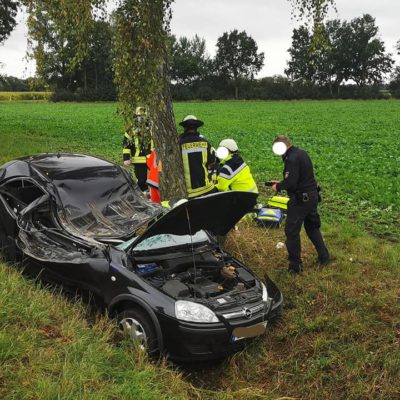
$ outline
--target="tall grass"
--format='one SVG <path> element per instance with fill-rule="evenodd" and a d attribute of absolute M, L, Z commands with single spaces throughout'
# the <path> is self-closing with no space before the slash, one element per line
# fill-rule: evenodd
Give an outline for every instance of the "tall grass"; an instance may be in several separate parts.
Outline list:
<path fill-rule="evenodd" d="M 150 364 L 145 355 L 128 341 L 119 336 L 115 325 L 105 317 L 99 316 L 93 317 L 79 300 L 68 301 L 55 289 L 43 288 L 37 283 L 26 279 L 11 267 L 0 262 L 0 398 L 4 400 L 38 399 L 42 400 L 69 399 L 188 399 L 191 387 L 182 381 L 179 374 L 167 369 L 163 364 Z"/>

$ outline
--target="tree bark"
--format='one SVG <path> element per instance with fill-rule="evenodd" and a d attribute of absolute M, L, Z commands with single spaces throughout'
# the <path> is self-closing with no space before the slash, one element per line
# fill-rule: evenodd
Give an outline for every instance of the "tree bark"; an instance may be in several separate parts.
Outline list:
<path fill-rule="evenodd" d="M 164 62 L 160 69 L 163 76 L 164 87 L 159 97 L 155 112 L 153 136 L 157 158 L 159 162 L 159 187 L 162 200 L 169 200 L 179 198 L 187 198 L 187 191 L 184 177 L 182 155 L 174 117 L 168 74 L 167 62 Z"/>
<path fill-rule="evenodd" d="M 97 68 L 97 64 L 96 61 L 94 66 L 95 70 L 95 90 L 97 93 L 98 89 L 98 75 Z"/>
<path fill-rule="evenodd" d="M 87 91 L 87 67 L 85 63 L 84 72 L 84 90 Z"/>

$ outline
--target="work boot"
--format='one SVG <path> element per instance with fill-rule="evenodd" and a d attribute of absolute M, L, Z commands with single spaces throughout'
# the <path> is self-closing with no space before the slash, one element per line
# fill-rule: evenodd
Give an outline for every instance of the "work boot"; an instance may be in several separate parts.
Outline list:
<path fill-rule="evenodd" d="M 297 274 L 303 271 L 303 267 L 301 263 L 299 264 L 289 263 L 288 270 L 289 273 L 293 274 Z"/>
<path fill-rule="evenodd" d="M 322 266 L 324 266 L 330 264 L 331 260 L 330 256 L 329 256 L 322 258 L 318 257 L 318 264 Z"/>
<path fill-rule="evenodd" d="M 316 263 L 321 267 L 329 265 L 334 260 L 330 257 L 329 253 L 328 255 L 321 257 L 323 256 L 318 256 L 316 260 Z"/>

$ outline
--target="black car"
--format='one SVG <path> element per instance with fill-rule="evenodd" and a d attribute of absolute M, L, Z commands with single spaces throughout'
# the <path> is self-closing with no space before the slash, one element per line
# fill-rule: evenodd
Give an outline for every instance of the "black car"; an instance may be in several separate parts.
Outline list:
<path fill-rule="evenodd" d="M 267 276 L 264 284 L 250 269 L 219 247 L 216 235 L 225 235 L 256 202 L 256 194 L 244 192 L 219 193 L 184 202 L 169 210 L 146 199 L 132 180 L 128 171 L 113 163 L 91 156 L 71 154 L 43 154 L 9 162 L 0 168 L 0 243 L 3 255 L 8 260 L 17 261 L 26 269 L 39 274 L 46 280 L 93 295 L 118 322 L 120 327 L 141 345 L 146 344 L 150 353 L 166 355 L 175 360 L 201 360 L 219 358 L 241 349 L 248 340 L 265 332 L 267 321 L 280 313 L 282 305 L 282 294 Z"/>

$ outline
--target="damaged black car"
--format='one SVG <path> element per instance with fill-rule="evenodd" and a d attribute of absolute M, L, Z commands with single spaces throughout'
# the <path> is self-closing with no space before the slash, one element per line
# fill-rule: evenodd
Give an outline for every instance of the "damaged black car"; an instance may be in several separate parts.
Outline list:
<path fill-rule="evenodd" d="M 256 204 L 256 194 L 237 192 L 218 193 L 184 202 L 169 210 L 146 199 L 132 180 L 128 171 L 113 163 L 91 156 L 71 154 L 44 154 L 11 161 L 0 167 L 0 244 L 3 257 L 7 260 L 19 263 L 23 268 L 41 276 L 44 280 L 60 284 L 65 287 L 90 293 L 118 323 L 121 329 L 140 345 L 146 346 L 150 354 L 164 355 L 176 360 L 205 360 L 222 357 L 242 349 L 249 340 L 264 333 L 268 322 L 282 311 L 282 294 L 266 275 L 264 283 L 248 268 L 221 248 L 216 239 L 216 235 L 224 235 Z"/>

